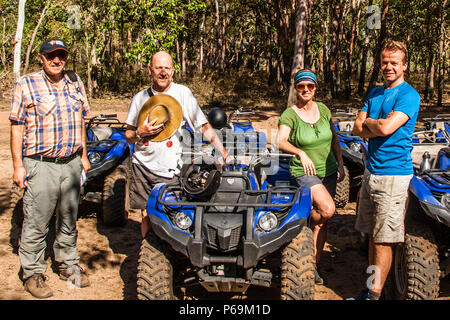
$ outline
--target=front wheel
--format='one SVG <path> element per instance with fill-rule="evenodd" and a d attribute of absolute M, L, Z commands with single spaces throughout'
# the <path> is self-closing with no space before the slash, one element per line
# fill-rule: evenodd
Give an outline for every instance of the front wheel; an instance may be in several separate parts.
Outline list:
<path fill-rule="evenodd" d="M 173 268 L 170 257 L 170 249 L 166 243 L 165 243 L 150 231 L 142 242 L 138 263 L 137 286 L 138 300 L 175 300 L 173 280 Z"/>
<path fill-rule="evenodd" d="M 312 230 L 308 227 L 304 226 L 301 231 L 282 251 L 281 280 L 281 300 L 314 300 L 314 295 L 315 282 L 314 273 L 314 243 Z"/>

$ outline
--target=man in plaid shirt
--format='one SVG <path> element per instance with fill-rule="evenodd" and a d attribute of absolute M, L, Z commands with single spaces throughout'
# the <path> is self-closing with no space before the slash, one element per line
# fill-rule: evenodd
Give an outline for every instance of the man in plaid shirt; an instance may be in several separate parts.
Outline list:
<path fill-rule="evenodd" d="M 59 264 L 60 279 L 70 281 L 79 287 L 89 286 L 89 281 L 83 269 L 78 265 L 79 259 L 76 246 L 77 234 L 76 224 L 79 199 L 81 170 L 88 171 L 90 166 L 86 151 L 86 137 L 83 118 L 89 110 L 88 102 L 82 82 L 76 74 L 72 81 L 64 70 L 69 54 L 66 44 L 61 39 L 48 39 L 40 46 L 39 59 L 43 67 L 40 71 L 23 76 L 16 82 L 9 119 L 11 123 L 11 148 L 14 170 L 13 181 L 21 188 L 25 188 L 23 200 L 24 215 L 19 256 L 23 272 L 24 288 L 37 298 L 46 298 L 52 296 L 52 291 L 45 282 L 47 265 L 44 259 L 49 222 L 56 211 L 56 236 L 53 248 L 56 260 Z"/>

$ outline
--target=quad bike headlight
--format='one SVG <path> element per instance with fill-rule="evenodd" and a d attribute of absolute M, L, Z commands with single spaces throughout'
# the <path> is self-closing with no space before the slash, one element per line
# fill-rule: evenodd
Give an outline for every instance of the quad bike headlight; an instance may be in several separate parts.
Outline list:
<path fill-rule="evenodd" d="M 189 228 L 192 224 L 192 221 L 190 217 L 184 213 L 183 212 L 179 212 L 175 215 L 174 220 L 174 222 L 177 227 L 183 230 L 185 230 Z"/>
<path fill-rule="evenodd" d="M 444 206 L 445 207 L 450 210 L 450 193 L 444 193 L 442 197 L 441 202 Z"/>
<path fill-rule="evenodd" d="M 271 212 L 268 212 L 259 219 L 258 225 L 263 231 L 268 232 L 274 229 L 275 229 L 278 224 L 278 220 L 276 216 L 276 215 Z"/>
<path fill-rule="evenodd" d="M 101 154 L 97 152 L 95 152 L 91 153 L 88 157 L 88 158 L 91 164 L 95 164 L 99 162 L 102 158 L 102 155 Z"/>

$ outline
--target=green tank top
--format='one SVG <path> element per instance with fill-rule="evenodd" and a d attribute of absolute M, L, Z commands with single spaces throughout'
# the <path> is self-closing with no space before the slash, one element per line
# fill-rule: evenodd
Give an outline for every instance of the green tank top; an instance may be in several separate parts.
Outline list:
<path fill-rule="evenodd" d="M 280 118 L 279 123 L 287 126 L 291 129 L 288 140 L 292 145 L 304 151 L 309 157 L 314 164 L 316 171 L 316 175 L 320 178 L 328 176 L 337 172 L 337 162 L 334 154 L 331 149 L 332 135 L 330 125 L 331 113 L 324 103 L 317 102 L 320 115 L 319 120 L 312 125 L 302 120 L 298 115 L 293 108 L 290 107 L 283 112 Z M 292 177 L 295 178 L 305 175 L 300 159 L 297 157 L 293 157 L 290 162 L 290 172 Z"/>

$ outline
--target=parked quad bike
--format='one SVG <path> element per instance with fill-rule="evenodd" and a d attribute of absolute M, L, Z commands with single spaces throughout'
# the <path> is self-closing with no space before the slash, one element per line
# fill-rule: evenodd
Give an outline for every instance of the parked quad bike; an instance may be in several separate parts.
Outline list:
<path fill-rule="evenodd" d="M 435 130 L 416 132 L 413 138 L 414 144 L 412 155 L 415 172 L 409 187 L 409 202 L 405 222 L 405 243 L 396 246 L 393 263 L 385 292 L 391 299 L 404 299 L 421 300 L 436 299 L 439 295 L 440 281 L 450 273 L 450 149 L 449 145 L 450 137 L 444 130 Z"/>
<path fill-rule="evenodd" d="M 87 173 L 87 179 L 81 188 L 80 195 L 80 202 L 86 201 L 101 204 L 102 210 L 100 217 L 104 224 L 108 226 L 123 226 L 128 221 L 128 214 L 126 206 L 126 201 L 128 194 L 128 163 L 129 156 L 133 151 L 134 145 L 127 143 L 124 136 L 125 130 L 125 124 L 120 122 L 115 115 L 99 115 L 92 118 L 86 118 L 87 141 L 88 157 L 91 164 L 91 168 Z M 14 239 L 10 239 L 15 247 L 20 240 L 20 236 L 23 219 L 23 201 L 22 199 L 24 190 L 13 184 L 11 190 L 10 209 L 12 213 L 12 232 Z"/>
<path fill-rule="evenodd" d="M 209 111 L 208 118 L 211 118 L 210 115 L 211 110 L 220 109 L 223 114 L 225 119 L 222 123 L 217 125 L 213 122 L 210 123 L 217 132 L 219 137 L 224 145 L 226 144 L 227 138 L 235 143 L 236 139 L 238 139 L 237 144 L 238 149 L 247 152 L 251 151 L 252 152 L 256 149 L 260 150 L 266 148 L 268 143 L 267 138 L 264 132 L 260 132 L 255 130 L 249 117 L 255 113 L 252 108 L 237 107 L 227 117 L 222 108 L 218 107 L 213 108 L 208 108 Z M 193 129 L 186 123 L 183 127 L 183 137 L 186 137 L 190 143 L 184 143 L 184 148 L 190 148 L 197 140 L 201 142 L 204 147 L 209 143 L 203 139 L 200 135 L 196 137 L 194 134 Z"/>
<path fill-rule="evenodd" d="M 126 124 L 119 121 L 116 114 L 103 115 L 104 114 L 85 119 L 86 123 L 87 139 L 87 155 L 92 167 L 87 173 L 87 179 L 81 190 L 81 200 L 96 203 L 101 205 L 101 219 L 105 225 L 114 227 L 126 225 L 128 219 L 127 203 L 128 195 L 128 182 L 130 159 L 134 149 L 134 144 L 127 143 L 125 136 Z"/>
<path fill-rule="evenodd" d="M 267 153 L 245 154 L 251 158 L 248 164 L 238 163 L 222 166 L 211 162 L 211 158 L 201 154 L 192 165 L 184 164 L 179 182 L 171 185 L 159 184 L 154 187 L 148 199 L 147 210 L 152 230 L 144 238 L 139 255 L 137 288 L 138 298 L 154 300 L 179 298 L 181 287 L 200 286 L 208 292 L 233 292 L 244 293 L 251 286 L 278 287 L 281 299 L 291 300 L 314 299 L 314 244 L 312 232 L 307 224 L 311 208 L 310 188 L 300 188 L 292 184 L 286 160 L 282 161 L 284 155 Z M 199 193 L 204 184 L 214 189 L 206 193 Z M 235 136 L 234 143 L 235 148 L 241 140 Z M 228 149 L 231 143 L 228 139 Z"/>
<path fill-rule="evenodd" d="M 364 139 L 352 135 L 353 126 L 356 118 L 355 113 L 338 111 L 333 116 L 334 128 L 338 135 L 344 164 L 345 179 L 337 184 L 336 190 L 336 194 L 334 198 L 335 204 L 337 208 L 343 208 L 349 202 L 351 194 L 356 194 L 361 184 L 363 174 L 364 174 L 367 149 L 368 148 L 367 143 Z"/>

